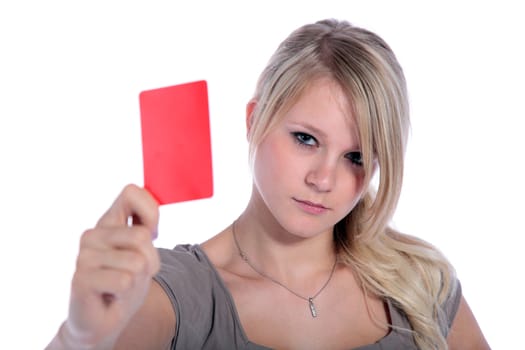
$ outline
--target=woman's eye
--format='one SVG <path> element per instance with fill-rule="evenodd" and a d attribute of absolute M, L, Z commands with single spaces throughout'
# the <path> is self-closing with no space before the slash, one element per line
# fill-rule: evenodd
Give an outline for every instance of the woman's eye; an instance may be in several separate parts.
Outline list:
<path fill-rule="evenodd" d="M 346 158 L 350 160 L 353 164 L 360 166 L 364 165 L 363 164 L 362 156 L 361 152 L 351 152 L 346 155 Z"/>
<path fill-rule="evenodd" d="M 313 146 L 317 146 L 317 140 L 312 136 L 308 134 L 301 132 L 294 132 L 292 133 L 298 143 L 302 145 Z"/>

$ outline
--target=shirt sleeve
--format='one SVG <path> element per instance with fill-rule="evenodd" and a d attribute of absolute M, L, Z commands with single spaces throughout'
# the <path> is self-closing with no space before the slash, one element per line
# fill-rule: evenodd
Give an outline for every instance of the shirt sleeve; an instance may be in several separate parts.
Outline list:
<path fill-rule="evenodd" d="M 161 268 L 159 272 L 154 278 L 165 291 L 171 302 L 176 316 L 176 327 L 171 349 L 231 350 L 253 348 L 244 335 L 233 302 L 230 295 L 215 269 L 203 251 L 196 245 L 179 245 L 171 250 L 158 248 L 161 261 Z M 264 349 L 256 345 L 255 349 Z"/>
<path fill-rule="evenodd" d="M 456 279 L 453 287 L 450 292 L 448 297 L 445 301 L 443 306 L 443 310 L 445 314 L 446 320 L 446 324 L 442 328 L 442 332 L 445 337 L 447 336 L 451 327 L 458 310 L 462 295 L 462 289 L 460 281 Z"/>
<path fill-rule="evenodd" d="M 211 304 L 212 296 L 212 286 L 209 269 L 199 262 L 198 258 L 192 251 L 191 246 L 182 245 L 171 250 L 162 248 L 158 249 L 161 260 L 161 269 L 154 278 L 163 288 L 171 302 L 176 316 L 176 327 L 172 344 L 172 348 L 183 349 L 202 349 L 212 326 Z"/>

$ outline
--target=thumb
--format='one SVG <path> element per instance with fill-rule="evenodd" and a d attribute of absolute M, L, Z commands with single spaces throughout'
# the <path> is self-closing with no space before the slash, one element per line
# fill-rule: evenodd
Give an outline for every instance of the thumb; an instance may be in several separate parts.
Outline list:
<path fill-rule="evenodd" d="M 107 228 L 128 226 L 128 221 L 130 217 L 133 219 L 133 225 L 145 225 L 152 233 L 156 233 L 159 220 L 159 206 L 157 202 L 148 191 L 135 185 L 131 184 L 125 187 L 115 200 L 111 206 L 102 216 L 97 223 L 95 227 L 102 228 Z"/>

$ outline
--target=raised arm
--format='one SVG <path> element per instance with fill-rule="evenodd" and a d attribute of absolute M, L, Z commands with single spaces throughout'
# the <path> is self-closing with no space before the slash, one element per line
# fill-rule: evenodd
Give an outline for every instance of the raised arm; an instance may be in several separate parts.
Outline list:
<path fill-rule="evenodd" d="M 152 242 L 152 237 L 156 236 L 159 214 L 158 205 L 148 192 L 134 185 L 128 185 L 121 193 L 110 208 L 101 218 L 95 227 L 82 235 L 75 273 L 73 277 L 68 318 L 64 321 L 58 333 L 48 346 L 46 350 L 77 349 L 81 350 L 104 349 L 165 349 L 169 345 L 175 329 L 175 316 L 169 300 L 159 285 L 151 279 L 158 272 L 160 265 L 158 253 Z M 129 217 L 133 218 L 133 225 L 128 224 Z"/>

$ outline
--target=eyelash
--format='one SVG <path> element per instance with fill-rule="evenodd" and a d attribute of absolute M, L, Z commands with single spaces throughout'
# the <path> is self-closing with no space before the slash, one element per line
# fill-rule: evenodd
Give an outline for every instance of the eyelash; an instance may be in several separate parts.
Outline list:
<path fill-rule="evenodd" d="M 319 145 L 318 141 L 313 136 L 303 132 L 291 132 L 295 140 L 300 146 L 307 147 L 318 147 Z M 354 152 L 348 152 L 345 156 L 353 165 L 361 167 L 363 165 L 361 152 L 356 151 Z M 312 142 L 315 144 L 308 143 Z"/>
<path fill-rule="evenodd" d="M 291 132 L 294 137 L 297 143 L 302 146 L 313 147 L 313 146 L 318 147 L 319 144 L 317 140 L 312 136 L 306 133 L 300 132 Z M 315 144 L 311 144 L 307 143 L 312 140 Z"/>
<path fill-rule="evenodd" d="M 351 161 L 351 163 L 357 166 L 362 167 L 363 165 L 362 155 L 361 152 L 351 152 L 345 155 L 345 157 Z"/>

